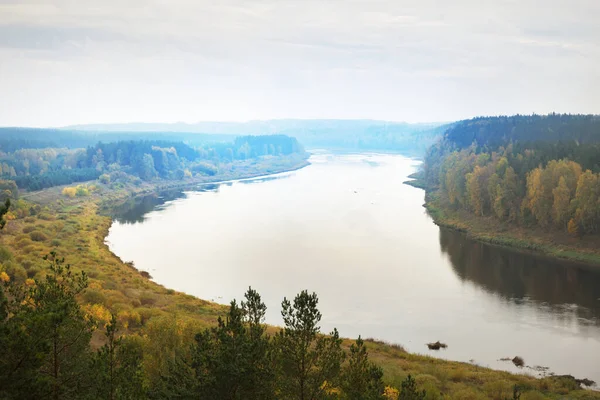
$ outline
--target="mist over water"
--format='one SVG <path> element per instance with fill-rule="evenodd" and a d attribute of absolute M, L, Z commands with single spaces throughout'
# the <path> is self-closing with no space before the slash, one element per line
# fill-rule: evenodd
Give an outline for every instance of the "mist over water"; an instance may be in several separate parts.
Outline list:
<path fill-rule="evenodd" d="M 470 241 L 461 234 L 437 228 L 423 209 L 424 191 L 402 184 L 419 163 L 401 156 L 372 154 L 338 155 L 321 153 L 311 156 L 311 165 L 301 170 L 263 178 L 199 187 L 197 191 L 163 194 L 142 199 L 120 210 L 107 238 L 111 250 L 126 261 L 134 261 L 137 268 L 148 271 L 157 283 L 201 298 L 227 304 L 233 298 L 241 299 L 249 285 L 259 291 L 268 307 L 267 323 L 281 325 L 280 304 L 284 296 L 291 297 L 303 289 L 318 292 L 324 332 L 336 327 L 344 337 L 372 337 L 404 345 L 407 350 L 501 369 L 524 371 L 498 359 L 520 355 L 528 365 L 549 367 L 552 372 L 600 380 L 600 269 L 510 251 Z M 438 340 L 449 344 L 447 351 L 429 351 L 424 343 Z"/>

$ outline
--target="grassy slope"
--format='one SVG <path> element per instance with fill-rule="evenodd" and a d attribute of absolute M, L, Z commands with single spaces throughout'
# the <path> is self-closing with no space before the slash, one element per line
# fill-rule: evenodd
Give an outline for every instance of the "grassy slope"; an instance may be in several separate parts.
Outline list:
<path fill-rule="evenodd" d="M 87 272 L 90 278 L 90 287 L 80 301 L 89 304 L 102 304 L 118 313 L 122 324 L 131 332 L 142 331 L 149 321 L 159 316 L 174 315 L 180 320 L 192 321 L 198 327 L 214 325 L 217 317 L 225 312 L 226 307 L 168 289 L 143 277 L 139 272 L 110 252 L 104 241 L 111 223 L 111 218 L 97 214 L 101 204 L 112 204 L 124 201 L 133 194 L 141 194 L 167 187 L 190 187 L 208 178 L 177 183 L 161 182 L 117 190 L 101 187 L 100 191 L 87 198 L 67 199 L 60 195 L 60 187 L 30 194 L 27 199 L 43 205 L 43 211 L 35 216 L 10 221 L 6 228 L 0 235 L 0 242 L 13 253 L 15 263 L 24 267 L 27 275 L 33 276 L 44 268 L 41 257 L 54 249 L 72 265 Z M 569 398 L 600 399 L 600 393 L 579 390 L 573 380 L 555 378 L 535 379 L 531 377 L 492 370 L 465 363 L 453 362 L 407 353 L 400 347 L 374 341 L 367 341 L 372 360 L 383 367 L 388 382 L 396 386 L 409 374 L 413 375 L 422 387 L 428 391 L 428 398 L 476 399 L 494 398 L 501 399 L 512 397 L 512 386 L 518 384 L 525 392 L 521 399 L 561 398 L 568 394 Z M 39 241 L 33 241 L 30 234 L 32 230 L 42 232 L 46 238 Z M 259 174 L 259 170 L 250 167 L 244 169 L 248 176 Z M 299 162 L 294 166 L 299 167 L 303 164 Z M 346 340 L 345 347 L 352 341 Z"/>

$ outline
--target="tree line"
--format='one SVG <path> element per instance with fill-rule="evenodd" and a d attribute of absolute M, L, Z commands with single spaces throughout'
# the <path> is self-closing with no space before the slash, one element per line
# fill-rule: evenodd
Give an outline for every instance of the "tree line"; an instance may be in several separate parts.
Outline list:
<path fill-rule="evenodd" d="M 116 317 L 112 315 L 104 326 L 98 322 L 93 311 L 81 307 L 77 300 L 87 288 L 87 276 L 66 264 L 54 252 L 45 258 L 48 264 L 48 273 L 41 279 L 29 279 L 20 284 L 13 282 L 5 272 L 0 272 L 0 347 L 4 351 L 0 361 L 0 398 L 5 399 L 216 399 L 291 399 L 306 400 L 329 399 L 423 399 L 425 395 L 409 375 L 399 390 L 385 385 L 381 368 L 369 361 L 365 343 L 360 337 L 346 351 L 342 346 L 342 341 L 336 329 L 328 335 L 321 334 L 319 324 L 321 317 L 316 294 L 303 291 L 292 300 L 284 299 L 282 303 L 283 328 L 273 335 L 268 334 L 264 320 L 266 307 L 257 291 L 249 289 L 241 303 L 232 302 L 224 318 L 219 318 L 217 325 L 197 332 L 189 346 L 176 341 L 161 328 L 141 335 L 120 336 Z M 104 338 L 101 346 L 92 346 L 92 337 L 102 330 Z M 164 354 L 164 348 L 172 348 L 172 352 Z M 175 323 L 174 329 L 184 329 Z"/>
<path fill-rule="evenodd" d="M 83 149 L 31 148 L 20 148 L 10 152 L 0 152 L 0 178 L 14 180 L 21 189 L 38 190 L 49 187 L 96 179 L 103 174 L 121 171 L 148 181 L 159 177 L 165 179 L 179 179 L 196 174 L 215 175 L 219 164 L 265 156 L 277 156 L 305 152 L 302 147 L 295 138 L 282 135 L 248 136 L 235 138 L 234 142 L 206 144 L 196 147 L 177 141 L 152 140 L 122 141 L 105 143 L 101 142 Z M 17 144 L 24 145 L 28 144 L 17 140 Z"/>
<path fill-rule="evenodd" d="M 545 140 L 526 142 L 496 142 L 498 133 L 507 123 L 507 119 L 478 119 L 455 125 L 439 143 L 429 149 L 424 164 L 425 179 L 428 186 L 437 188 L 441 199 L 449 206 L 467 210 L 479 216 L 492 216 L 500 220 L 526 225 L 566 231 L 574 235 L 599 233 L 600 227 L 600 146 L 591 142 L 584 145 L 575 140 L 556 142 L 549 142 Z M 518 123 L 514 133 L 541 122 L 558 121 L 562 130 L 566 130 L 569 122 L 573 122 L 572 129 L 597 122 L 597 117 L 579 116 L 559 116 L 535 117 L 513 117 Z M 479 124 L 479 130 L 474 141 L 464 148 L 466 138 L 458 134 L 462 125 L 467 138 L 473 138 L 468 135 Z M 593 141 L 599 129 L 582 134 L 573 133 L 573 137 Z M 530 139 L 536 136 L 529 133 L 523 135 Z M 513 133 L 512 137 L 517 138 L 521 136 Z"/>

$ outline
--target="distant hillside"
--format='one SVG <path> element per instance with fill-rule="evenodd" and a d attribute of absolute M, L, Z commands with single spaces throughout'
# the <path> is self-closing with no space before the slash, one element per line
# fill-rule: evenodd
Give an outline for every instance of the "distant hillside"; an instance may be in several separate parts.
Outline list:
<path fill-rule="evenodd" d="M 467 148 L 474 142 L 479 146 L 484 146 L 494 149 L 512 142 L 528 143 L 533 142 L 572 142 L 580 144 L 600 143 L 600 116 L 590 115 L 548 114 L 550 115 L 535 115 L 527 116 L 523 115 L 494 117 L 483 117 L 457 122 L 446 131 L 445 139 L 460 148 Z"/>
<path fill-rule="evenodd" d="M 104 133 L 116 131 L 141 132 L 183 132 L 208 134 L 249 135 L 282 134 L 295 137 L 307 148 L 321 148 L 358 151 L 365 150 L 391 151 L 414 155 L 422 155 L 427 147 L 436 141 L 448 126 L 441 123 L 432 123 L 412 124 L 401 122 L 393 122 L 369 120 L 303 120 L 287 119 L 283 120 L 251 121 L 247 122 L 201 122 L 193 124 L 178 123 L 172 124 L 159 124 L 145 123 L 78 125 L 65 128 L 93 132 Z"/>
<path fill-rule="evenodd" d="M 221 135 L 171 132 L 141 132 L 121 131 L 117 132 L 83 131 L 64 129 L 47 129 L 39 128 L 8 127 L 0 129 L 0 151 L 9 153 L 21 149 L 64 148 L 74 149 L 92 146 L 101 141 L 106 143 L 111 142 L 136 140 L 171 141 L 181 141 L 193 146 L 198 146 L 215 143 L 232 142 L 236 136 L 232 135 Z"/>

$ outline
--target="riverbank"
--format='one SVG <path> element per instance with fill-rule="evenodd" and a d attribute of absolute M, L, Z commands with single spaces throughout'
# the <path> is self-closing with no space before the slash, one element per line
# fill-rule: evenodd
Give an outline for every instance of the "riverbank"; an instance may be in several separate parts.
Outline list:
<path fill-rule="evenodd" d="M 144 336 L 153 332 L 164 322 L 185 332 L 196 331 L 200 328 L 214 325 L 218 317 L 226 311 L 226 306 L 206 301 L 169 289 L 157 284 L 112 253 L 106 244 L 105 239 L 112 222 L 110 216 L 98 214 L 101 209 L 110 207 L 129 198 L 167 189 L 190 189 L 201 182 L 191 180 L 186 182 L 160 182 L 127 189 L 113 189 L 99 184 L 99 190 L 86 197 L 72 199 L 61 195 L 59 191 L 40 193 L 40 199 L 46 200 L 40 213 L 11 221 L 0 235 L 0 241 L 11 253 L 15 263 L 23 266 L 24 277 L 34 276 L 44 268 L 41 256 L 54 249 L 77 269 L 86 271 L 90 279 L 90 286 L 80 299 L 86 307 L 104 308 L 117 313 L 120 325 L 127 334 Z M 571 378 L 549 377 L 542 379 L 496 371 L 473 364 L 448 361 L 406 352 L 401 347 L 371 340 L 367 342 L 371 360 L 384 368 L 386 382 L 397 387 L 409 373 L 415 378 L 420 387 L 428 392 L 428 398 L 476 399 L 481 398 L 511 398 L 515 384 L 524 393 L 522 399 L 560 398 L 567 394 L 571 398 L 600 398 L 598 394 L 578 389 L 577 383 Z M 351 340 L 345 340 L 345 348 L 349 346 Z M 42 234 L 31 235 L 34 231 Z"/>
<path fill-rule="evenodd" d="M 444 206 L 436 190 L 427 186 L 417 173 L 409 176 L 410 180 L 403 183 L 425 191 L 425 207 L 436 225 L 448 229 L 464 233 L 468 238 L 489 244 L 508 248 L 520 251 L 539 253 L 549 257 L 587 264 L 600 267 L 600 237 L 588 235 L 581 238 L 575 238 L 563 232 L 555 231 L 549 232 L 540 228 L 527 228 L 500 221 L 492 217 L 479 217 L 463 210 L 454 210 Z"/>

